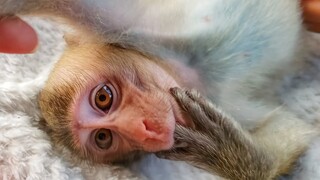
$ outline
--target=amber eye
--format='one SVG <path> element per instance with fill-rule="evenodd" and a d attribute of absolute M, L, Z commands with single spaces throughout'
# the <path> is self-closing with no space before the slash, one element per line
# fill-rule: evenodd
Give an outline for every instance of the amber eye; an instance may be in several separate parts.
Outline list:
<path fill-rule="evenodd" d="M 97 146 L 101 149 L 109 149 L 111 147 L 112 143 L 112 134 L 110 130 L 106 129 L 100 129 L 96 132 L 95 137 L 95 142 Z"/>
<path fill-rule="evenodd" d="M 103 87 L 98 90 L 95 96 L 95 104 L 100 110 L 105 111 L 110 109 L 113 101 L 113 95 L 111 90 L 108 86 L 104 85 Z"/>

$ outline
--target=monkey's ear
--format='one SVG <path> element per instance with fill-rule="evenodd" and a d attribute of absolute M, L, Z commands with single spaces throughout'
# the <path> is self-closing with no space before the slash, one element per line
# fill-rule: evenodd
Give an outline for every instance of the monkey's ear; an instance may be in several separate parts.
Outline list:
<path fill-rule="evenodd" d="M 100 40 L 93 35 L 88 32 L 84 31 L 76 32 L 78 31 L 72 31 L 64 34 L 64 39 L 69 47 L 76 47 L 82 45 L 80 44 L 96 43 L 100 41 Z"/>
<path fill-rule="evenodd" d="M 66 33 L 63 37 L 66 42 L 68 46 L 73 46 L 71 47 L 76 46 L 78 46 L 80 43 L 80 39 L 78 35 L 77 33 L 77 35 L 69 33 Z"/>

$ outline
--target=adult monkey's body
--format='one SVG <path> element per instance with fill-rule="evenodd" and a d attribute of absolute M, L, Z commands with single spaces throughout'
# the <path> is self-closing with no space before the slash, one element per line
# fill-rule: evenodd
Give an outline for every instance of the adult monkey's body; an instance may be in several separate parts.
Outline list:
<path fill-rule="evenodd" d="M 93 33 L 92 37 L 82 37 L 80 41 L 73 38 L 68 39 L 70 46 L 51 75 L 40 97 L 40 106 L 54 142 L 68 146 L 74 152 L 85 158 L 90 158 L 95 162 L 106 162 L 124 160 L 122 155 L 131 155 L 133 151 L 158 152 L 172 147 L 175 121 L 187 126 L 189 118 L 193 120 L 196 131 L 178 126 L 176 136 L 180 142 L 176 150 L 164 155 L 173 158 L 188 161 L 197 166 L 230 179 L 271 179 L 282 173 L 286 173 L 296 159 L 305 149 L 315 133 L 312 127 L 281 109 L 277 109 L 279 105 L 275 96 L 275 89 L 284 67 L 294 64 L 294 60 L 301 51 L 300 44 L 301 30 L 299 2 L 290 0 L 238 0 L 224 1 L 220 0 L 186 1 L 182 0 L 146 1 L 96 1 L 92 3 L 82 0 L 77 1 L 61 0 L 28 0 L 22 1 L 0 0 L 0 13 L 5 14 L 45 14 L 55 16 L 63 16 L 76 26 L 81 27 L 87 36 Z M 173 92 L 179 103 L 188 113 L 178 113 L 178 107 L 167 91 L 174 86 L 198 88 L 251 133 L 244 131 L 234 123 L 232 118 L 225 116 L 216 108 L 203 102 L 195 93 L 184 94 L 176 90 Z M 117 44 L 107 47 L 105 43 Z M 168 60 L 161 62 L 159 58 Z M 190 144 L 191 139 L 196 142 Z M 183 72 L 178 74 L 173 71 Z"/>

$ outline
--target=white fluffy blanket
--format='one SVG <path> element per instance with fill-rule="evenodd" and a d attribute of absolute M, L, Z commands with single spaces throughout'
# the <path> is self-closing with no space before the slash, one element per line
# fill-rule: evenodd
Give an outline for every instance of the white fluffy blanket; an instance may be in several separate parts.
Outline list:
<path fill-rule="evenodd" d="M 26 55 L 16 55 L 0 54 L 0 179 L 77 179 L 189 179 L 219 179 L 204 172 L 183 163 L 160 160 L 152 156 L 148 157 L 128 168 L 104 166 L 94 167 L 84 164 L 70 164 L 52 149 L 48 136 L 36 127 L 39 119 L 39 113 L 36 104 L 37 95 L 55 61 L 58 60 L 65 46 L 61 27 L 47 19 L 31 18 L 26 20 L 34 26 L 39 34 L 40 42 L 38 50 L 34 54 Z M 320 41 L 317 41 L 314 34 L 309 40 L 311 53 L 306 60 L 304 69 L 293 77 L 288 77 L 284 83 L 283 87 L 279 88 L 279 97 L 284 104 L 299 115 L 311 123 L 319 124 L 320 106 L 320 60 L 316 59 L 320 56 Z M 306 156 L 301 159 L 302 168 L 297 169 L 294 174 L 293 179 L 320 179 L 320 155 L 316 154 L 320 151 L 320 140 L 314 142 Z"/>

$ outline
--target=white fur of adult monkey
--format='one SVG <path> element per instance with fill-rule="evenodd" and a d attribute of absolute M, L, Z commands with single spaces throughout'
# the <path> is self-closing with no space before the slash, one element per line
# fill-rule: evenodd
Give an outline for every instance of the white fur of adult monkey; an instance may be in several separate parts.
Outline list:
<path fill-rule="evenodd" d="M 282 67 L 291 65 L 301 52 L 300 41 L 301 26 L 299 8 L 299 3 L 288 0 L 279 2 L 275 0 L 263 1 L 252 0 L 240 1 L 221 1 L 215 0 L 184 2 L 186 1 L 159 1 L 150 3 L 146 1 L 131 2 L 125 0 L 121 1 L 97 1 L 93 4 L 86 1 L 60 1 L 23 1 L 11 6 L 12 1 L 0 1 L 0 12 L 26 14 L 30 12 L 49 13 L 59 16 L 64 14 L 76 22 L 85 23 L 87 27 L 94 28 L 98 36 L 104 36 L 106 41 L 110 43 L 118 43 L 124 47 L 133 48 L 165 59 L 176 60 L 183 64 L 181 69 L 193 68 L 196 74 L 202 81 L 199 88 L 227 112 L 231 114 L 238 122 L 249 130 L 255 131 L 256 126 L 260 129 L 266 125 L 268 131 L 256 131 L 256 135 L 268 149 L 272 149 L 280 161 L 287 161 L 284 156 L 278 153 L 285 149 L 289 154 L 305 147 L 311 137 L 309 129 L 302 121 L 277 109 L 279 105 L 275 97 L 275 88 L 283 72 Z M 279 128 L 277 132 L 270 134 L 269 130 Z M 34 6 L 25 2 L 41 3 Z M 265 124 L 264 120 L 269 117 L 273 118 Z M 279 140 L 279 135 L 284 135 L 283 139 Z M 283 128 L 291 127 L 284 132 Z"/>

